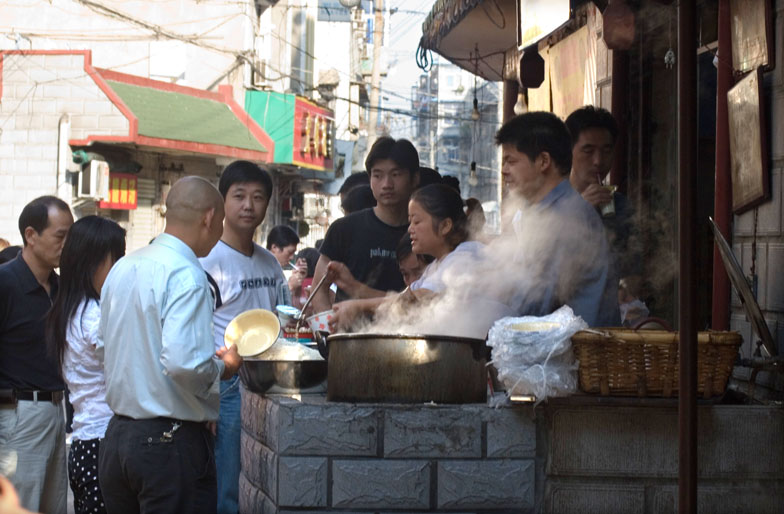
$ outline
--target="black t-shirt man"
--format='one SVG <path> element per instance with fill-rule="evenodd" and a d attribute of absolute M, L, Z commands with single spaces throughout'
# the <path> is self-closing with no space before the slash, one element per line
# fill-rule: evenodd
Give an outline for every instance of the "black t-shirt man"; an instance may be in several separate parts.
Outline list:
<path fill-rule="evenodd" d="M 407 207 L 411 194 L 419 182 L 419 161 L 418 154 L 412 143 L 404 139 L 395 140 L 389 137 L 380 137 L 372 146 L 365 161 L 365 165 L 376 206 L 333 222 L 320 249 L 321 255 L 316 265 L 313 281 L 317 284 L 326 275 L 344 291 L 338 291 L 337 300 L 368 298 L 383 296 L 390 290 L 401 290 L 404 286 L 395 258 L 395 248 L 407 229 L 408 221 Z M 332 305 L 327 289 L 322 287 L 314 296 L 312 304 L 315 313 L 329 309 Z"/>
<path fill-rule="evenodd" d="M 395 248 L 407 230 L 408 225 L 390 226 L 379 219 L 371 207 L 338 219 L 330 226 L 320 250 L 321 254 L 333 261 L 344 262 L 356 279 L 374 289 L 385 291 L 401 291 L 405 286 L 397 264 Z M 342 301 L 349 298 L 347 293 L 338 288 L 336 301 Z"/>
<path fill-rule="evenodd" d="M 57 275 L 53 272 L 49 276 L 50 294 L 39 284 L 32 272 L 20 255 L 13 260 L 0 266 L 0 291 L 4 291 L 0 298 L 0 389 L 61 391 L 65 388 L 54 360 L 47 353 L 44 334 L 44 319 L 57 292 Z"/>

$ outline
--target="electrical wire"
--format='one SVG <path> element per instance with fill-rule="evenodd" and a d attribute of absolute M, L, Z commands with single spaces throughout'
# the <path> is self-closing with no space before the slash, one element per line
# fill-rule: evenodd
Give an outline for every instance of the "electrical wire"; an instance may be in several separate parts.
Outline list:
<path fill-rule="evenodd" d="M 490 21 L 495 26 L 500 29 L 504 29 L 506 26 L 506 21 L 505 17 L 496 0 L 492 0 L 492 2 L 501 17 L 501 22 L 500 24 L 495 21 L 488 11 L 486 6 L 484 2 L 481 2 L 480 4 L 485 14 Z"/>
<path fill-rule="evenodd" d="M 421 41 L 418 45 L 417 50 L 415 55 L 416 63 L 419 68 L 425 72 L 429 72 L 432 68 L 433 64 L 433 60 L 432 53 L 429 49 L 426 49 L 422 46 Z"/>

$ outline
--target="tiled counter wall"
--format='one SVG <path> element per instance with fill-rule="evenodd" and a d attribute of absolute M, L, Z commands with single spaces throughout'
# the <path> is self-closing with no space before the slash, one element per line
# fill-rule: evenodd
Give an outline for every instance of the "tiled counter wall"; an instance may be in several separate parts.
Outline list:
<path fill-rule="evenodd" d="M 677 511 L 678 471 L 678 403 L 673 400 L 641 400 L 579 396 L 553 400 L 538 407 L 520 406 L 494 409 L 485 405 L 423 405 L 327 403 L 322 396 L 303 396 L 302 402 L 282 396 L 262 396 L 243 391 L 242 475 L 240 485 L 240 513 L 337 512 L 415 513 L 420 512 L 585 514 L 594 512 L 658 514 Z M 714 514 L 745 512 L 778 514 L 784 501 L 784 410 L 781 406 L 701 405 L 699 410 L 699 511 Z"/>
<path fill-rule="evenodd" d="M 536 432 L 532 407 L 491 409 L 484 405 L 388 405 L 329 403 L 321 396 L 303 396 L 302 402 L 282 396 L 263 397 L 243 390 L 242 473 L 240 481 L 240 512 L 244 514 L 301 511 L 402 512 L 534 512 Z"/>

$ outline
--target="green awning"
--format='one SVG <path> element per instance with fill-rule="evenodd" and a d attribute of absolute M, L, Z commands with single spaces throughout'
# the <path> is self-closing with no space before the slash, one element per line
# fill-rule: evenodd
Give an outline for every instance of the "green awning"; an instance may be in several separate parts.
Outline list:
<path fill-rule="evenodd" d="M 236 115 L 225 102 L 161 89 L 110 80 L 107 83 L 138 119 L 138 135 L 147 137 L 237 148 L 260 152 L 269 151 Z"/>

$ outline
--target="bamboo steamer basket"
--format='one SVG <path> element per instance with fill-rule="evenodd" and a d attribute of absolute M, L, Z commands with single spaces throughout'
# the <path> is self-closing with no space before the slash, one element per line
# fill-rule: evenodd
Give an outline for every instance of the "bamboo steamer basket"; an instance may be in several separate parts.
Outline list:
<path fill-rule="evenodd" d="M 579 385 L 582 392 L 607 396 L 665 397 L 677 397 L 679 388 L 678 379 L 679 362 L 678 349 L 678 333 L 664 330 L 636 330 L 620 328 L 604 328 L 577 332 L 572 338 L 575 355 L 579 362 Z M 703 331 L 698 333 L 697 364 L 697 378 L 698 394 L 706 399 L 723 395 L 743 338 L 736 332 Z"/>

